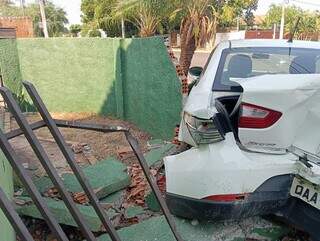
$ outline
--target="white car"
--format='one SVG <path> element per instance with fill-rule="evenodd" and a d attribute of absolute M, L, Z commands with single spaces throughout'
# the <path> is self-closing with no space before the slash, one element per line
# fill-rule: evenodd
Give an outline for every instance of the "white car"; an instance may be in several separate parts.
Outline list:
<path fill-rule="evenodd" d="M 188 144 L 189 148 L 182 153 L 164 158 L 167 184 L 167 202 L 172 213 L 182 217 L 215 220 L 238 219 L 256 215 L 273 214 L 282 216 L 295 225 L 310 233 L 314 240 L 320 240 L 320 146 L 320 73 L 320 42 L 295 41 L 291 43 L 283 40 L 239 40 L 224 42 L 218 45 L 211 55 L 199 79 L 195 82 L 185 105 L 179 133 L 179 140 Z"/>

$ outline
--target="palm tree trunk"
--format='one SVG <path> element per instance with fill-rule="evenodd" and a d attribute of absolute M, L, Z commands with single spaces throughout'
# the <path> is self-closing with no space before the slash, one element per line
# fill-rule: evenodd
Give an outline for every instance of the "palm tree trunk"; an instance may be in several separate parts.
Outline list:
<path fill-rule="evenodd" d="M 182 46 L 181 47 L 180 61 L 180 65 L 181 65 L 186 76 L 188 73 L 188 71 L 191 65 L 192 59 L 196 49 L 196 46 L 194 37 L 188 41 Z"/>
<path fill-rule="evenodd" d="M 194 35 L 190 36 L 190 33 L 188 37 L 188 33 L 189 23 L 187 20 L 183 25 L 182 23 L 180 34 L 180 41 L 181 49 L 180 58 L 179 62 L 182 68 L 185 75 L 188 75 L 188 71 L 190 67 L 193 56 L 196 49 L 196 43 Z"/>

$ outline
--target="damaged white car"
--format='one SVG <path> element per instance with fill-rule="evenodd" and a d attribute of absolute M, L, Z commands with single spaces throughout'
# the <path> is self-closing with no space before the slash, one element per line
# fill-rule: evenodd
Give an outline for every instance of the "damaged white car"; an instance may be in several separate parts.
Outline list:
<path fill-rule="evenodd" d="M 274 214 L 283 217 L 296 226 L 308 232 L 314 240 L 320 241 L 320 73 L 320 47 L 320 43 L 299 41 L 289 42 L 277 40 L 242 40 L 223 42 L 214 50 L 199 78 L 195 82 L 185 106 L 178 139 L 190 146 L 182 153 L 164 158 L 167 183 L 167 202 L 172 213 L 187 218 L 218 220 L 239 219 L 256 215 Z"/>

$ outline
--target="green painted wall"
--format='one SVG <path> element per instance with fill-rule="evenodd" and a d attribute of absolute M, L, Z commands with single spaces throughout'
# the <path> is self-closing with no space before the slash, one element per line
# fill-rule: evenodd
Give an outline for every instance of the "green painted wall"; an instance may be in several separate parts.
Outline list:
<path fill-rule="evenodd" d="M 55 112 L 89 112 L 107 114 L 115 114 L 116 110 L 114 89 L 115 75 L 115 65 L 114 61 L 116 52 L 118 48 L 118 41 L 111 39 L 107 41 L 98 38 L 82 39 L 65 38 L 47 39 L 40 39 L 18 39 L 17 43 L 22 76 L 24 80 L 28 80 L 34 83 L 49 109 Z"/>
<path fill-rule="evenodd" d="M 10 39 L 0 40 L 0 71 L 5 85 L 9 87 L 16 95 L 20 97 L 22 88 L 18 54 L 15 40 Z M 13 180 L 12 169 L 10 165 L 4 155 L 2 151 L 0 151 L 0 186 L 10 198 L 13 196 Z M 14 232 L 10 224 L 0 209 L 0 228 L 1 240 L 12 241 L 16 240 Z M 0 129 L 4 129 L 4 123 L 5 119 L 3 111 L 0 115 Z"/>
<path fill-rule="evenodd" d="M 15 39 L 1 39 L 0 44 L 0 72 L 2 76 L 5 85 L 13 91 L 17 96 L 21 96 L 22 86 L 22 82 L 21 84 L 22 79 L 20 70 L 20 66 L 18 53 L 17 48 L 17 44 Z"/>
<path fill-rule="evenodd" d="M 3 153 L 0 150 L 0 185 L 1 187 L 7 195 L 7 197 L 12 197 L 13 195 L 13 178 L 11 166 L 9 164 Z M 15 235 L 10 223 L 9 223 L 4 215 L 0 209 L 0 228 L 1 240 L 10 241 L 15 241 Z"/>
<path fill-rule="evenodd" d="M 128 39 L 123 42 L 122 47 L 124 54 L 122 58 L 122 67 L 124 79 L 123 90 L 125 112 L 126 119 L 138 124 L 139 127 L 143 128 L 157 137 L 165 138 L 172 137 L 175 125 L 180 123 L 181 103 L 181 86 L 177 78 L 176 72 L 172 63 L 168 56 L 166 48 L 163 43 L 162 39 L 158 38 L 148 38 L 144 39 Z"/>
<path fill-rule="evenodd" d="M 180 84 L 173 66 L 168 56 L 165 46 L 160 38 L 132 39 L 70 38 L 53 38 L 49 39 L 17 39 L 17 45 L 21 74 L 23 79 L 34 83 L 51 112 L 89 112 L 116 116 L 134 123 L 155 137 L 168 139 L 172 137 L 175 125 L 180 122 L 181 100 Z"/>

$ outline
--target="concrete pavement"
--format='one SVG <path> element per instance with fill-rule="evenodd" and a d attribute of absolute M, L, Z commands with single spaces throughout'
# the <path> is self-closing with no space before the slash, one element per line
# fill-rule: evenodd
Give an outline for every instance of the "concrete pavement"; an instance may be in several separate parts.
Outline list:
<path fill-rule="evenodd" d="M 204 67 L 210 55 L 210 52 L 208 51 L 196 51 L 194 55 L 192 60 L 191 67 L 195 66 L 199 66 Z M 175 55 L 179 60 L 180 57 L 180 50 L 178 49 L 174 49 L 173 51 Z"/>

